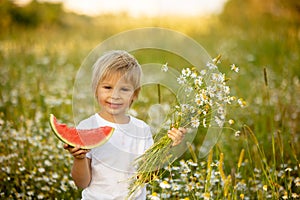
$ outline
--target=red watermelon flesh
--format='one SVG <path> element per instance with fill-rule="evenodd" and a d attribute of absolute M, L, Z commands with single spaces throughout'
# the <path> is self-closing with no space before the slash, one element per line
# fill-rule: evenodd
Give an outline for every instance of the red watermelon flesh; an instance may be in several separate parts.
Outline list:
<path fill-rule="evenodd" d="M 79 146 L 83 149 L 91 149 L 104 144 L 112 136 L 114 129 L 114 128 L 107 126 L 100 127 L 92 129 L 77 129 L 73 127 L 69 127 L 65 124 L 62 124 L 57 121 L 56 117 L 52 114 L 50 114 L 50 124 L 53 131 L 58 138 L 65 143 L 71 146 L 76 147 L 74 146 Z"/>

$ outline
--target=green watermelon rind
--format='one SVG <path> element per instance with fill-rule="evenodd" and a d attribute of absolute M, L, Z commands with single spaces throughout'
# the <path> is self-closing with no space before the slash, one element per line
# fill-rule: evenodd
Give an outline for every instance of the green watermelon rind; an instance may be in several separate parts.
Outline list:
<path fill-rule="evenodd" d="M 61 135 L 56 129 L 54 121 L 57 118 L 52 114 L 50 114 L 50 120 L 49 118 L 50 126 L 56 137 L 64 143 L 65 143 L 73 147 L 75 147 L 80 144 L 77 144 L 73 143 L 62 137 L 61 136 Z M 100 146 L 104 144 L 109 140 L 112 135 L 114 131 L 114 129 L 115 128 L 111 127 L 111 131 L 110 132 L 105 138 L 106 139 L 100 140 L 102 141 L 93 145 L 84 146 L 80 146 L 81 149 L 91 149 Z"/>

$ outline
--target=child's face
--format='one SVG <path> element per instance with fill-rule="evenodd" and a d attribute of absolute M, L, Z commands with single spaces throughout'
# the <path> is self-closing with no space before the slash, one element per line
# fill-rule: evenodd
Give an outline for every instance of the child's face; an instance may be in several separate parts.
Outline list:
<path fill-rule="evenodd" d="M 98 103 L 101 108 L 100 114 L 107 120 L 114 122 L 124 119 L 126 116 L 126 112 L 130 106 L 133 101 L 137 98 L 137 95 L 134 93 L 135 89 L 132 84 L 127 82 L 123 79 L 118 76 L 112 76 L 111 78 L 107 78 L 100 82 L 97 89 L 96 94 Z"/>

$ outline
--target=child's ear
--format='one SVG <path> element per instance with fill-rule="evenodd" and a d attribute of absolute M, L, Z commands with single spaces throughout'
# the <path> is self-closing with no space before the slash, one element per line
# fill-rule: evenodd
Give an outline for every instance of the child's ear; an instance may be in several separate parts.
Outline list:
<path fill-rule="evenodd" d="M 132 98 L 131 104 L 138 99 L 138 94 L 139 96 L 140 89 L 139 89 L 135 90 L 135 91 Z"/>
<path fill-rule="evenodd" d="M 132 102 L 136 101 L 138 98 L 138 93 L 136 94 L 135 92 L 132 99 Z"/>
<path fill-rule="evenodd" d="M 133 101 L 135 101 L 137 99 L 140 92 L 141 87 L 140 89 L 140 87 L 138 88 L 134 91 L 133 97 Z"/>

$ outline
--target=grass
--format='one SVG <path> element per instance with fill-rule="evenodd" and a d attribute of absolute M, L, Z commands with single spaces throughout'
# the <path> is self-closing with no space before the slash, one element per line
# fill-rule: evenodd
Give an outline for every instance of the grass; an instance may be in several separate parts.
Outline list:
<path fill-rule="evenodd" d="M 166 166 L 164 175 L 148 186 L 150 192 L 148 198 L 191 199 L 298 199 L 300 194 L 299 151 L 299 105 L 300 87 L 299 76 L 300 42 L 293 25 L 283 23 L 270 29 L 262 27 L 258 33 L 255 27 L 246 30 L 239 27 L 226 27 L 217 17 L 206 21 L 207 26 L 203 27 L 199 25 L 200 19 L 181 19 L 180 27 L 171 19 L 130 19 L 126 16 L 121 19 L 124 23 L 116 17 L 105 16 L 97 19 L 81 18 L 68 27 L 61 27 L 30 29 L 12 27 L 9 33 L 1 35 L 0 50 L 0 133 L 0 154 L 1 168 L 0 199 L 80 199 L 80 194 L 70 177 L 72 159 L 68 153 L 63 150 L 62 145 L 51 132 L 48 123 L 48 115 L 53 112 L 61 120 L 72 124 L 72 88 L 76 72 L 86 55 L 99 43 L 113 34 L 128 29 L 150 26 L 160 26 L 178 30 L 189 35 L 202 44 L 213 57 L 218 54 L 223 54 L 222 71 L 229 72 L 231 63 L 234 63 L 241 68 L 240 76 L 233 75 L 230 82 L 233 93 L 246 99 L 248 105 L 243 111 L 232 109 L 227 116 L 236 121 L 235 128 L 240 130 L 240 136 L 236 137 L 231 131 L 224 129 L 221 139 L 208 158 L 196 160 L 197 148 L 201 143 L 201 133 L 197 136 L 190 148 L 173 166 Z M 143 96 L 134 108 L 139 113 L 139 105 L 149 106 L 153 102 L 157 103 L 157 98 L 153 99 L 150 92 L 154 89 L 150 87 L 144 91 Z M 163 89 L 161 101 L 168 102 Z M 87 21 L 91 22 L 94 26 L 86 26 Z M 141 112 L 140 118 L 148 119 Z M 66 18 L 70 24 L 74 18 Z M 150 58 L 139 58 L 145 62 Z M 282 38 L 287 39 L 283 44 Z M 87 35 L 86 29 L 90 30 Z"/>

